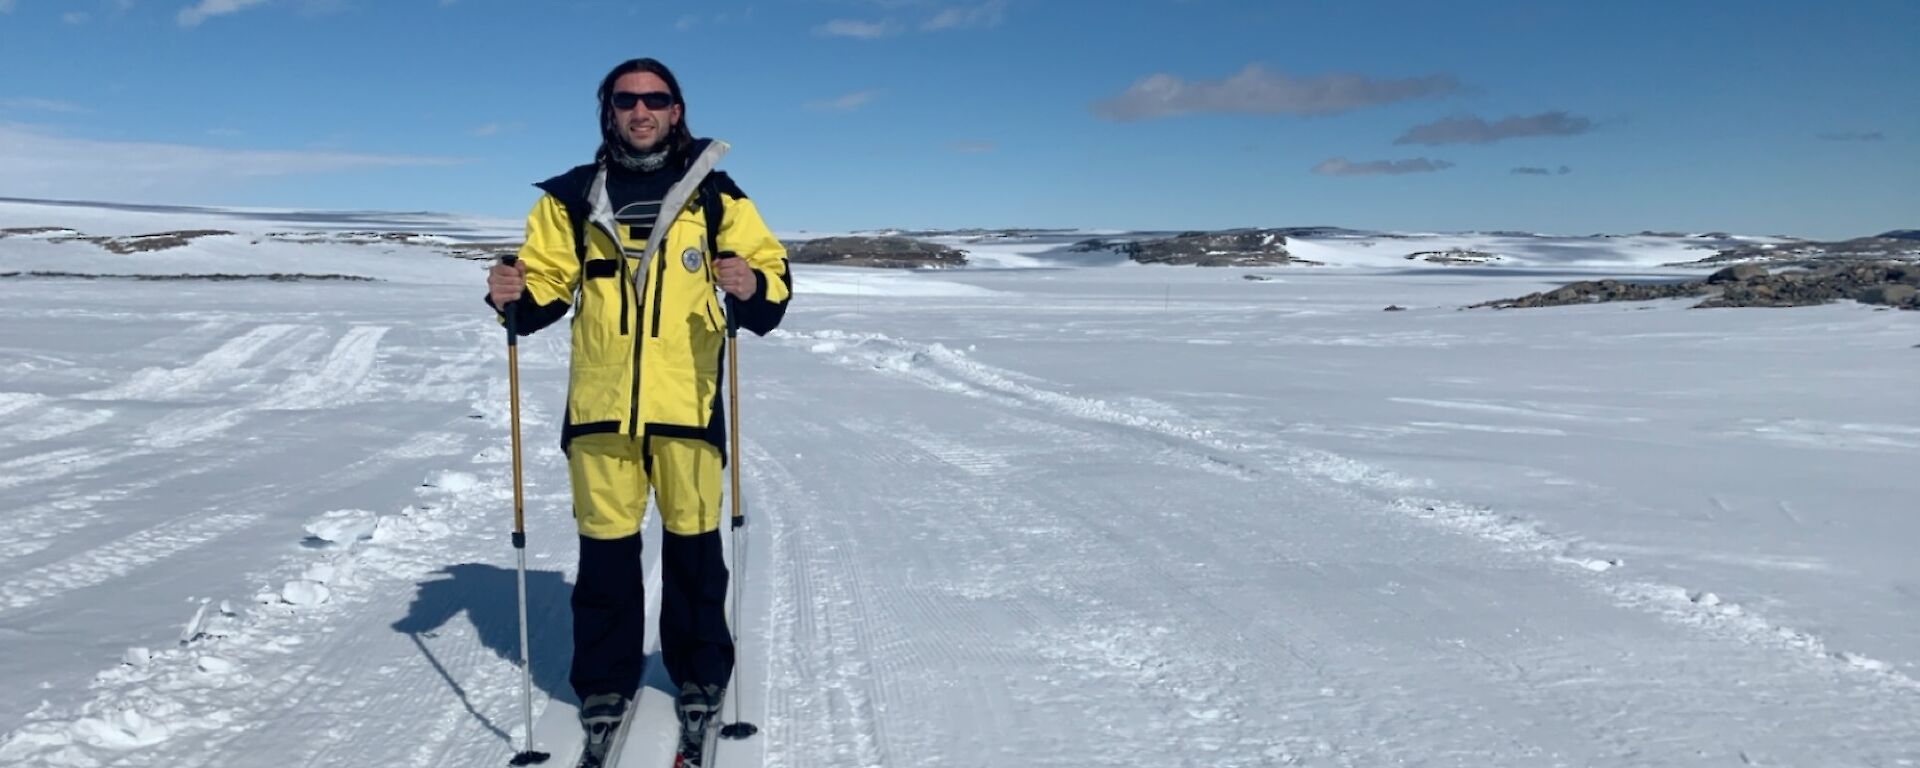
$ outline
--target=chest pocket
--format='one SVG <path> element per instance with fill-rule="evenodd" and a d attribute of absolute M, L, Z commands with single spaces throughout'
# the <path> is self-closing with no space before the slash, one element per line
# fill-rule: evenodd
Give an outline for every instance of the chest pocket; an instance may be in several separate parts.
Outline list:
<path fill-rule="evenodd" d="M 714 289 L 707 245 L 706 220 L 699 213 L 683 210 L 673 220 L 653 264 L 651 292 L 650 330 L 652 336 L 659 337 L 663 333 L 674 334 L 676 324 L 710 332 L 716 327 L 711 306 Z"/>

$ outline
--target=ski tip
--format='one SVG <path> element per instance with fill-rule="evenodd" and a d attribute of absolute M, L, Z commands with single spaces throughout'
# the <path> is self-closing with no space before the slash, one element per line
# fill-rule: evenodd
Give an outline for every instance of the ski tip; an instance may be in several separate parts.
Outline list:
<path fill-rule="evenodd" d="M 517 767 L 522 766 L 536 765 L 544 763 L 552 756 L 548 753 L 529 750 L 516 754 L 512 759 L 508 765 Z"/>
<path fill-rule="evenodd" d="M 751 737 L 758 732 L 758 727 L 750 723 L 736 722 L 725 725 L 721 730 L 720 735 L 724 738 L 732 740 L 743 740 Z"/>

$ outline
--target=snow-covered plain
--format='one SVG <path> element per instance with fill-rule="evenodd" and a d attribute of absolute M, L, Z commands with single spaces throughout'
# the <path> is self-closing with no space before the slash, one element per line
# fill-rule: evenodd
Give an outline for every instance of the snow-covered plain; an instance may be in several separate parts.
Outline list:
<path fill-rule="evenodd" d="M 1495 235 L 1308 239 L 1289 246 L 1329 267 L 1217 269 L 1125 266 L 1109 254 L 1060 253 L 1066 235 L 969 243 L 977 267 L 936 273 L 796 267 L 796 300 L 783 331 L 742 343 L 743 473 L 751 524 L 742 563 L 740 716 L 763 733 L 722 747 L 722 765 L 1920 766 L 1920 410 L 1907 401 L 1920 367 L 1920 315 L 1848 304 L 1796 309 L 1692 310 L 1685 301 L 1505 311 L 1460 309 L 1589 277 L 1681 278 L 1701 271 L 1659 266 L 1709 255 L 1677 237 L 1525 239 Z M 237 233 L 125 256 L 47 234 L 0 237 L 0 273 L 351 275 L 371 282 L 0 278 L 0 648 L 0 764 L 30 766 L 502 765 L 522 741 L 503 335 L 481 306 L 482 266 L 431 243 L 272 237 L 273 232 L 419 231 L 464 241 L 512 239 L 512 224 L 445 217 L 119 209 L 0 201 L 0 227 L 69 227 L 91 236 L 215 228 Z M 564 327 L 522 342 L 533 671 L 540 706 L 564 689 L 574 543 L 556 423 L 564 387 Z M 1404 255 L 1453 247 L 1504 254 L 1495 265 L 1440 267 Z"/>

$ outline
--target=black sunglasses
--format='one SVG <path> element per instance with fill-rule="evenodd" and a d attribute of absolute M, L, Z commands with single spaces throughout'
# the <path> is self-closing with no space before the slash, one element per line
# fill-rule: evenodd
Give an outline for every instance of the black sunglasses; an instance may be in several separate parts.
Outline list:
<path fill-rule="evenodd" d="M 674 97 L 668 92 L 657 92 L 637 93 L 621 91 L 612 94 L 610 102 L 617 110 L 632 110 L 636 104 L 644 104 L 648 110 L 659 110 L 664 109 L 674 103 Z"/>

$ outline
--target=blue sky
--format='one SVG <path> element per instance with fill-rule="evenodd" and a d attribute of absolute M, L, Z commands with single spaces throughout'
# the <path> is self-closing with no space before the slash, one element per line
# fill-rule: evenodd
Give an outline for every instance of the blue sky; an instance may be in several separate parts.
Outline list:
<path fill-rule="evenodd" d="M 216 205 L 445 212 L 519 218 L 534 200 L 532 183 L 589 158 L 597 138 L 592 89 L 614 63 L 641 55 L 665 60 L 683 81 L 692 129 L 735 145 L 725 164 L 778 231 L 911 227 L 1210 228 L 1313 225 L 1432 230 L 1511 229 L 1570 234 L 1654 229 L 1845 237 L 1920 226 L 1920 3 L 1912 0 L 1608 2 L 1173 0 L 767 0 L 697 3 L 483 0 L 0 0 L 0 196 Z"/>

